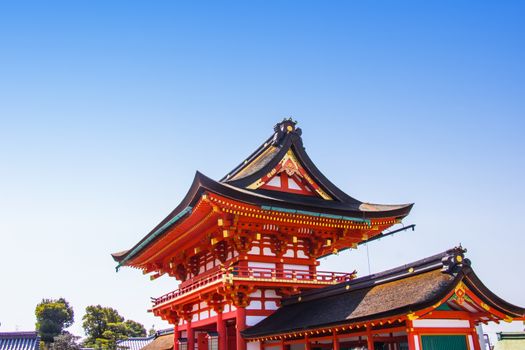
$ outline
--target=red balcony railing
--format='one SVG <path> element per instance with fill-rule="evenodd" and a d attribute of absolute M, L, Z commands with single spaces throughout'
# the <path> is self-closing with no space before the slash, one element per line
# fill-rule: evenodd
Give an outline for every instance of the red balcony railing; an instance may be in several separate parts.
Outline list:
<path fill-rule="evenodd" d="M 281 269 L 258 267 L 229 267 L 231 268 L 219 270 L 213 273 L 200 277 L 198 276 L 191 280 L 186 282 L 184 286 L 178 289 L 168 293 L 158 298 L 152 298 L 153 305 L 154 307 L 158 305 L 185 295 L 193 291 L 212 284 L 223 282 L 227 282 L 253 280 L 264 282 L 276 282 L 325 285 L 330 284 L 335 284 L 350 280 L 354 277 L 354 273 L 349 273 L 318 271 L 311 273 L 308 271 L 292 269 Z"/>

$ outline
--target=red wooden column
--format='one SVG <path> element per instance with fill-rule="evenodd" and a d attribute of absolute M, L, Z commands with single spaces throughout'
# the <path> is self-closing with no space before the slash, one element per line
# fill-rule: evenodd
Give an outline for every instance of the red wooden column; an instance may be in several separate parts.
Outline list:
<path fill-rule="evenodd" d="M 236 312 L 236 341 L 237 349 L 235 350 L 246 350 L 246 343 L 242 337 L 241 332 L 242 331 L 246 328 L 246 311 L 244 307 L 237 307 Z"/>
<path fill-rule="evenodd" d="M 305 350 L 311 350 L 311 344 L 308 334 L 305 334 Z"/>
<path fill-rule="evenodd" d="M 217 312 L 217 322 L 218 342 L 218 349 L 221 350 L 228 350 L 227 347 L 227 334 L 226 329 L 223 318 L 223 315 L 222 310 L 221 312 Z"/>
<path fill-rule="evenodd" d="M 367 331 L 366 335 L 367 337 L 367 346 L 368 350 L 374 350 L 374 344 L 373 337 L 370 326 L 367 326 Z"/>
<path fill-rule="evenodd" d="M 333 350 L 340 350 L 340 345 L 338 340 L 336 331 L 334 329 L 333 332 Z M 373 350 L 373 348 L 371 349 Z"/>
<path fill-rule="evenodd" d="M 416 350 L 416 344 L 415 335 L 412 323 L 412 321 L 408 320 L 406 322 L 407 329 L 407 333 L 408 345 L 409 350 Z"/>
<path fill-rule="evenodd" d="M 474 350 L 481 350 L 480 342 L 479 341 L 479 337 L 476 328 L 475 323 L 471 320 L 470 319 L 470 324 L 471 330 L 470 335 L 471 335 L 474 347 Z"/>
<path fill-rule="evenodd" d="M 179 350 L 179 341 L 180 335 L 178 321 L 177 322 L 174 327 L 174 336 L 173 334 L 174 340 L 174 350 Z"/>
<path fill-rule="evenodd" d="M 195 348 L 195 344 L 194 331 L 191 324 L 191 317 L 187 322 L 187 348 L 192 350 Z"/>

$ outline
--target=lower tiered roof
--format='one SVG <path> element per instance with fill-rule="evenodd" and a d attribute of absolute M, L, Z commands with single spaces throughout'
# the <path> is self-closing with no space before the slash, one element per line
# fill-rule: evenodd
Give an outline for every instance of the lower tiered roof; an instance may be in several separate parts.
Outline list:
<path fill-rule="evenodd" d="M 417 318 L 436 309 L 475 311 L 480 321 L 524 319 L 525 309 L 509 304 L 495 295 L 483 285 L 471 268 L 469 260 L 464 258 L 463 248 L 454 248 L 442 253 L 384 272 L 356 279 L 336 285 L 302 293 L 284 300 L 281 307 L 273 314 L 256 325 L 247 329 L 242 333 L 245 338 L 255 338 L 347 325 L 369 324 L 378 321 L 385 322 L 402 319 Z"/>

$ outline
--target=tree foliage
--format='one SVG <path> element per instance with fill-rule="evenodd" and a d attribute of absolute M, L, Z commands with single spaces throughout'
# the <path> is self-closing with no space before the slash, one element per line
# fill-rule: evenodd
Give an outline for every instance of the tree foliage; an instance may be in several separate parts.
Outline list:
<path fill-rule="evenodd" d="M 74 321 L 74 314 L 73 309 L 63 297 L 58 299 L 44 299 L 37 305 L 35 310 L 36 322 L 36 328 L 43 342 L 48 345 L 54 341 L 54 338 L 60 335 L 64 329 L 72 325 Z"/>
<path fill-rule="evenodd" d="M 78 342 L 78 340 L 81 338 L 66 331 L 63 331 L 60 335 L 56 336 L 52 345 L 52 350 L 80 350 L 80 346 Z"/>
<path fill-rule="evenodd" d="M 129 337 L 139 337 L 146 336 L 146 331 L 145 327 L 141 324 L 135 321 L 131 320 L 126 320 L 124 323 L 125 326 Z"/>
<path fill-rule="evenodd" d="M 84 346 L 100 349 L 116 349 L 116 341 L 131 337 L 146 336 L 146 331 L 143 325 L 137 322 L 130 320 L 126 320 L 113 308 L 97 305 L 86 307 L 86 313 L 83 318 L 83 327 L 87 337 L 84 341 Z"/>

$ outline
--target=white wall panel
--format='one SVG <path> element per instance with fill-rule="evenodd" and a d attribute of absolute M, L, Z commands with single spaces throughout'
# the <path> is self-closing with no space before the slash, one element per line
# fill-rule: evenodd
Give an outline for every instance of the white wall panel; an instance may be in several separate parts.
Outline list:
<path fill-rule="evenodd" d="M 413 321 L 413 327 L 416 328 L 466 328 L 470 327 L 470 322 L 467 320 L 445 319 L 419 319 Z"/>

